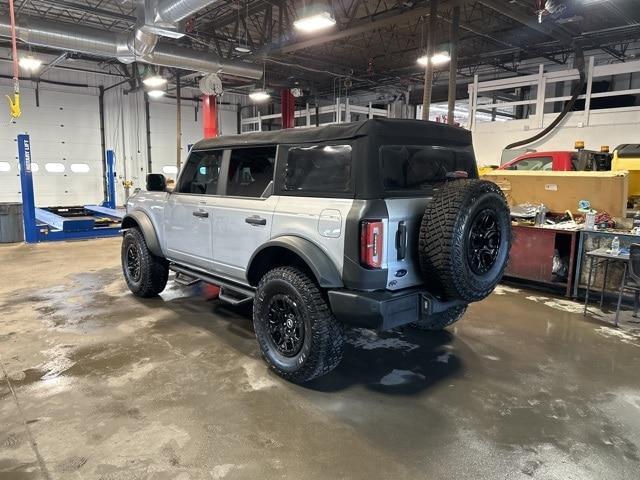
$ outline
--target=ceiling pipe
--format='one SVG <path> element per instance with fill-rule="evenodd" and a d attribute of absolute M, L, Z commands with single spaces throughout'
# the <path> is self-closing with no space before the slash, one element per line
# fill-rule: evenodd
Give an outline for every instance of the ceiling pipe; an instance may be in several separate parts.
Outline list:
<path fill-rule="evenodd" d="M 129 37 L 126 33 L 120 34 L 83 26 L 59 22 L 47 21 L 23 15 L 16 29 L 18 39 L 31 45 L 107 58 L 113 58 L 130 62 L 134 61 L 168 67 L 210 73 L 218 73 L 256 80 L 262 78 L 262 67 L 240 61 L 224 60 L 210 53 L 199 51 L 189 48 L 170 45 L 158 42 L 152 52 L 143 56 L 134 55 L 129 47 Z M 0 37 L 11 37 L 11 29 L 8 19 L 0 17 Z"/>
<path fill-rule="evenodd" d="M 191 16 L 212 3 L 216 3 L 216 0 L 159 0 L 157 6 L 155 19 L 157 22 L 176 23 L 181 21 Z"/>

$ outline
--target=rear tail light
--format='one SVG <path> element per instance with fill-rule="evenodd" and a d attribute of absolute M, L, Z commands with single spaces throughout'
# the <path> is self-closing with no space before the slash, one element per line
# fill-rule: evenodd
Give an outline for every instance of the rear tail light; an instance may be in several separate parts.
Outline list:
<path fill-rule="evenodd" d="M 361 264 L 370 268 L 380 268 L 382 264 L 383 230 L 384 229 L 382 221 L 376 220 L 366 220 L 361 222 L 361 234 L 360 257 Z"/>

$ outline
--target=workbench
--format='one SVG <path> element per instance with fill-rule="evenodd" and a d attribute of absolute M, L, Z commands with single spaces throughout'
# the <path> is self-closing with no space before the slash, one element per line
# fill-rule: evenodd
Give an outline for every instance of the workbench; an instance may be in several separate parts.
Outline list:
<path fill-rule="evenodd" d="M 550 286 L 563 288 L 567 297 L 571 296 L 573 285 L 578 238 L 580 237 L 580 230 L 568 230 L 522 225 L 512 225 L 512 244 L 509 261 L 505 273 L 506 277 L 536 282 Z M 561 257 L 567 259 L 568 270 L 567 275 L 567 281 L 554 281 L 552 272 L 554 251 L 558 250 Z"/>

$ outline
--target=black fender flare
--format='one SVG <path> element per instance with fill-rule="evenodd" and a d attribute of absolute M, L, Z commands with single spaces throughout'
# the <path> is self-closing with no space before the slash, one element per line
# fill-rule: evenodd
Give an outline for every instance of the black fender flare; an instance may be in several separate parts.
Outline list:
<path fill-rule="evenodd" d="M 144 237 L 150 252 L 157 256 L 164 256 L 159 242 L 158 237 L 152 222 L 148 215 L 141 211 L 132 211 L 125 215 L 122 221 L 122 229 L 125 230 L 129 228 L 138 227 L 141 231 Z"/>
<path fill-rule="evenodd" d="M 255 251 L 250 259 L 247 270 L 247 277 L 250 278 L 252 269 L 255 265 L 255 260 L 259 258 L 263 252 L 272 247 L 278 247 L 286 249 L 292 252 L 301 258 L 306 264 L 314 275 L 319 285 L 324 288 L 342 288 L 344 285 L 340 274 L 334 263 L 330 259 L 319 247 L 310 241 L 301 237 L 290 235 L 285 235 L 273 239 L 263 245 Z"/>

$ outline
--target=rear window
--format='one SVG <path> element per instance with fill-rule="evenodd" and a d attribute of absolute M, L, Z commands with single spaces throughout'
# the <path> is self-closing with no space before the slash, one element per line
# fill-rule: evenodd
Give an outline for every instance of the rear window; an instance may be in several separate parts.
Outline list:
<path fill-rule="evenodd" d="M 383 185 L 386 191 L 393 192 L 404 192 L 430 190 L 434 184 L 446 180 L 448 173 L 459 171 L 466 171 L 471 179 L 476 177 L 474 156 L 471 151 L 457 148 L 433 146 L 386 145 L 381 147 L 380 151 L 382 170 Z"/>
<path fill-rule="evenodd" d="M 352 147 L 348 145 L 327 145 L 319 146 L 291 147 L 288 152 L 285 175 L 284 190 L 289 191 L 307 192 L 320 191 L 330 193 L 343 193 L 351 191 L 351 179 Z"/>

